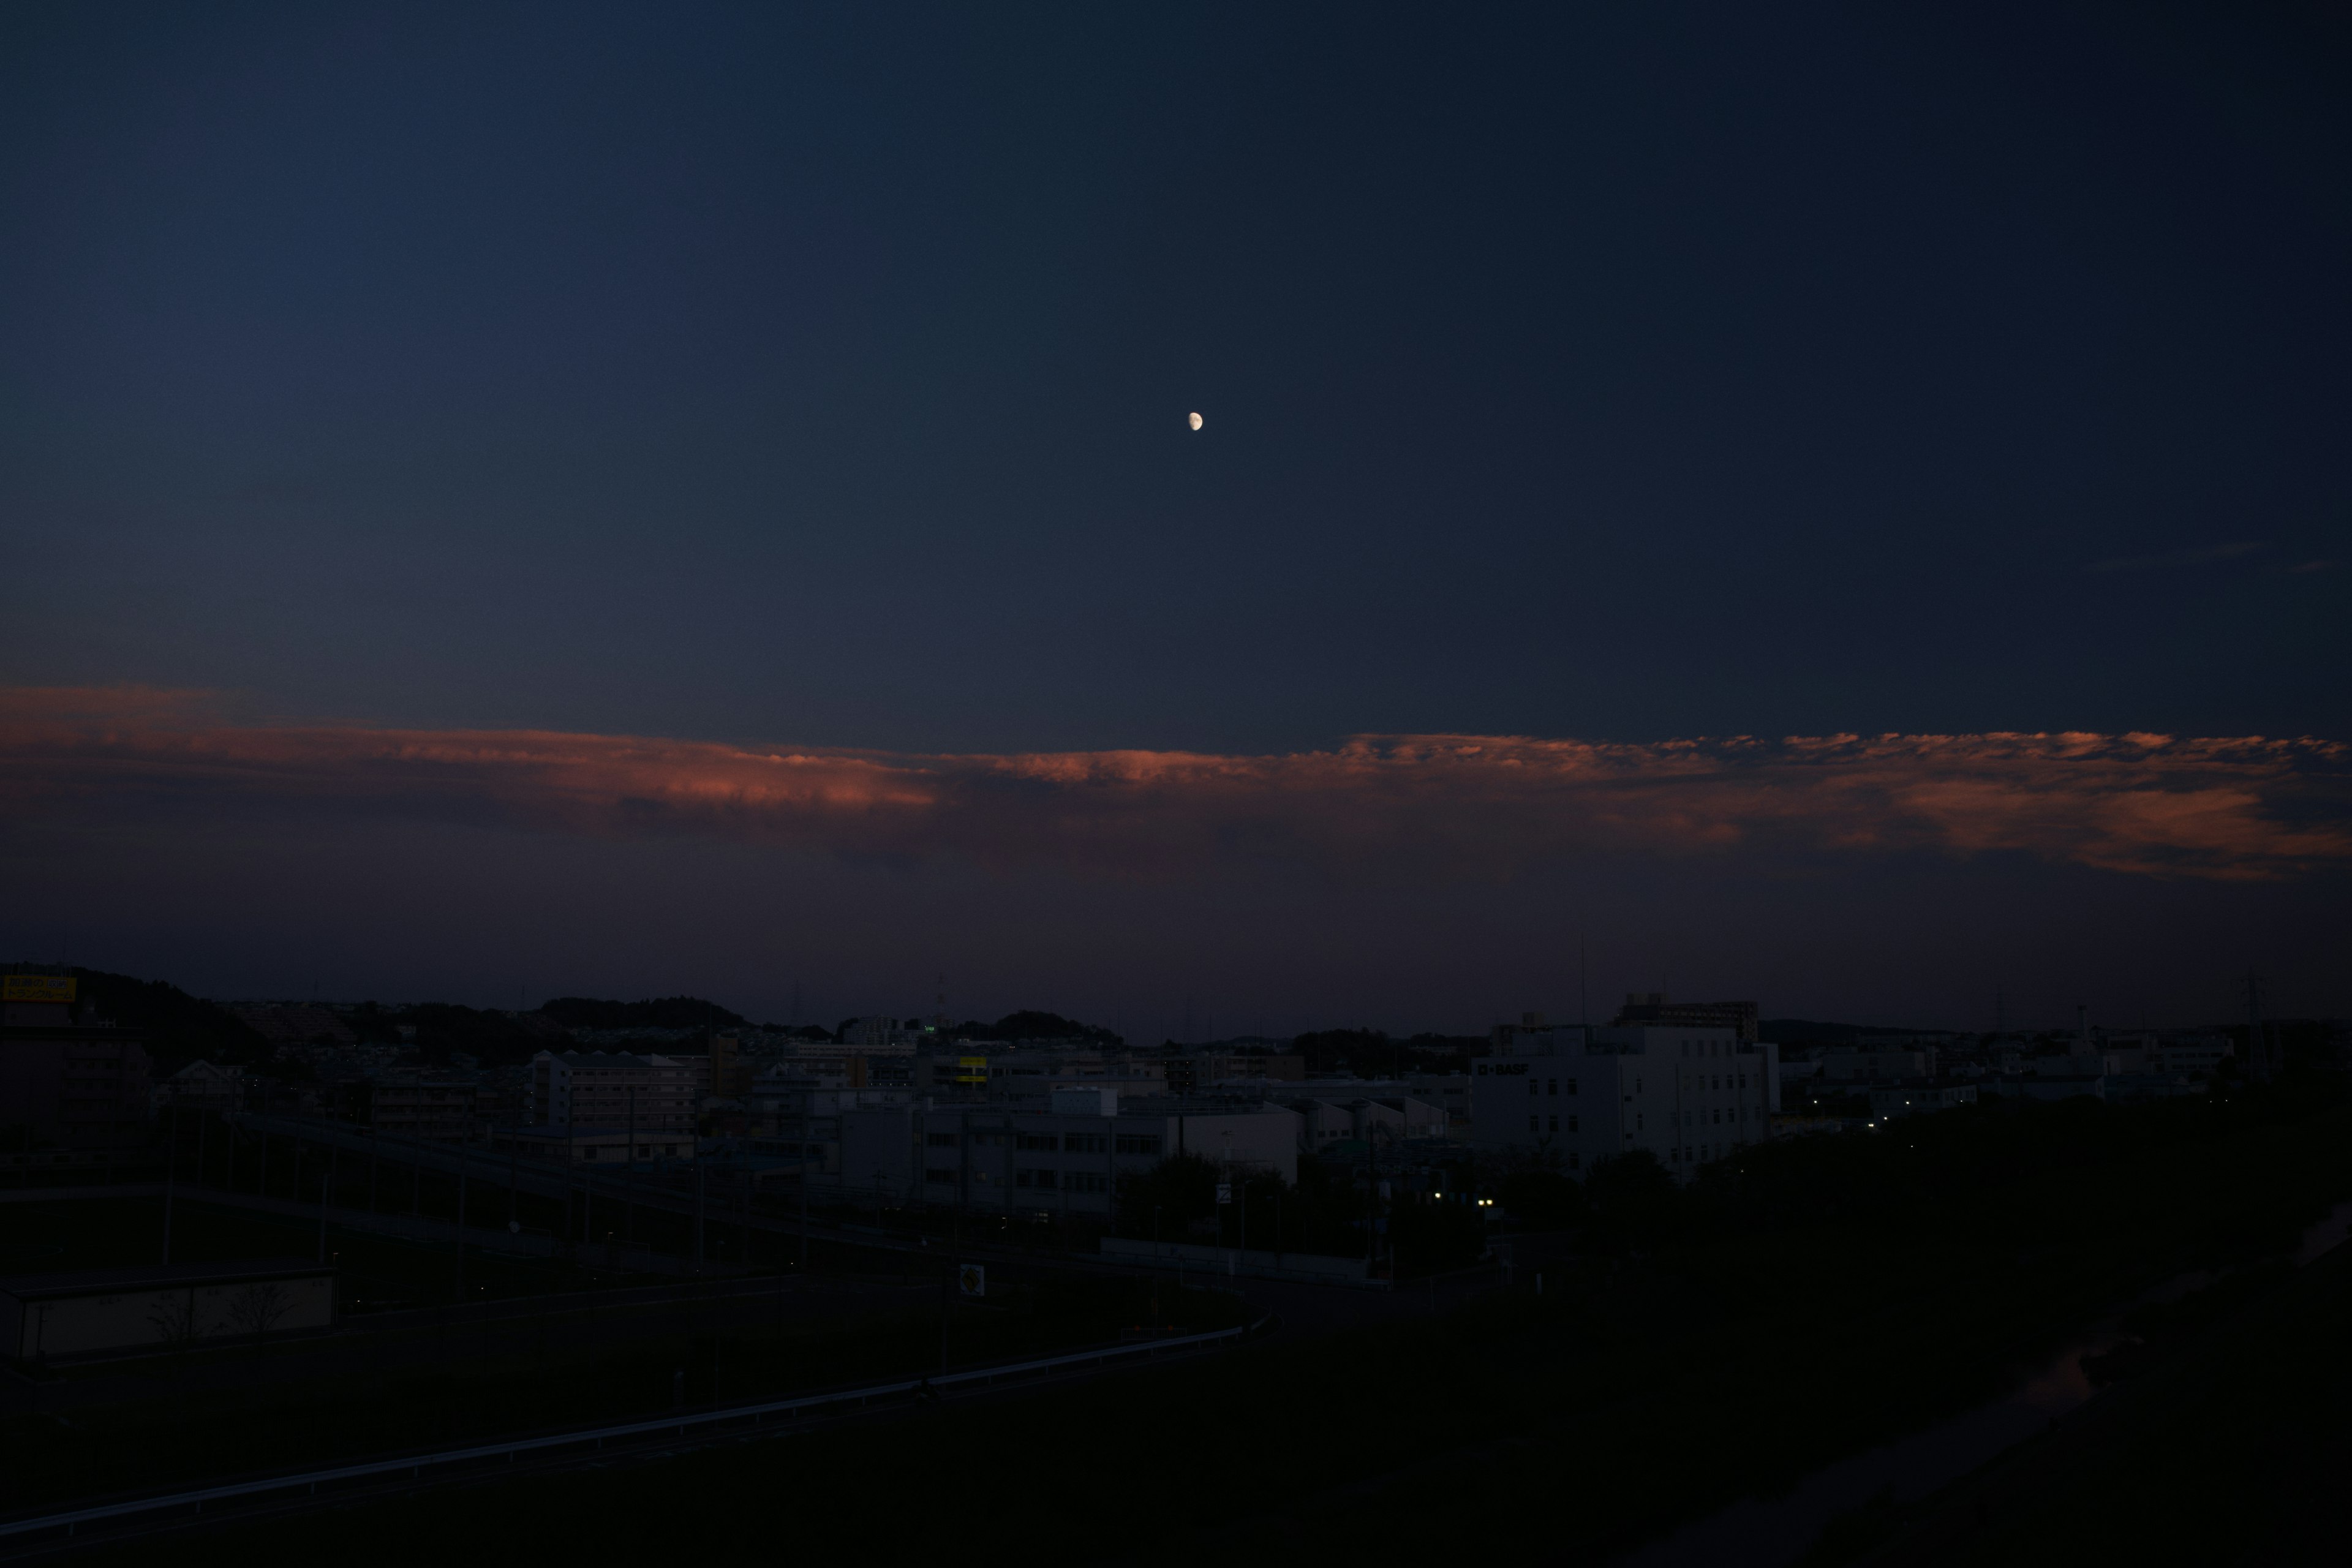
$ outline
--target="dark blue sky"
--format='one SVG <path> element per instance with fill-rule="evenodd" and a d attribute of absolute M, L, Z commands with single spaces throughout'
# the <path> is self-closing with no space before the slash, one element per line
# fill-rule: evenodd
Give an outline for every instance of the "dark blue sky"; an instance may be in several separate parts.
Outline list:
<path fill-rule="evenodd" d="M 1281 749 L 1379 729 L 1604 736 L 2062 728 L 2347 733 L 2345 576 L 2293 566 L 2347 556 L 2352 255 L 2343 38 L 2294 20 L 2041 7 L 1629 7 L 1633 13 L 1174 7 L 106 7 L 13 8 L 0 87 L 0 515 L 22 560 L 2 651 L 17 680 L 202 685 L 251 693 L 268 711 L 932 748 L 1123 745 Z"/>
<path fill-rule="evenodd" d="M 0 532 L 13 566 L 0 659 L 6 684 L 217 689 L 252 715 L 984 752 L 1080 746 L 1283 752 L 1377 731 L 1654 740 L 1706 734 L 2077 730 L 2352 737 L 2352 107 L 2347 26 L 2294 6 L 1394 7 L 142 6 L 17 5 L 0 29 Z"/>

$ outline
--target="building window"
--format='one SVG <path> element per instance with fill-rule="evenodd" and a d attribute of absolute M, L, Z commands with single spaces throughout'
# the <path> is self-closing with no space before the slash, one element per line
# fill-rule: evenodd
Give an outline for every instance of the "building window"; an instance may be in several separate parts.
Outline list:
<path fill-rule="evenodd" d="M 926 1134 L 926 1145 L 932 1147 L 955 1147 L 958 1141 L 958 1135 L 954 1132 L 931 1131 Z"/>
<path fill-rule="evenodd" d="M 1064 1134 L 1063 1146 L 1066 1152 L 1104 1152 L 1107 1145 L 1105 1136 L 1098 1134 Z"/>
<path fill-rule="evenodd" d="M 1568 1120 L 1568 1130 L 1571 1134 L 1579 1131 L 1579 1119 L 1574 1115 L 1570 1115 Z"/>
<path fill-rule="evenodd" d="M 1532 1134 L 1540 1131 L 1540 1120 L 1538 1116 L 1531 1115 L 1529 1119 L 1529 1130 Z"/>
<path fill-rule="evenodd" d="M 1057 1173 L 1050 1169 L 1036 1169 L 1024 1168 L 1016 1172 L 1015 1186 L 1022 1188 L 1052 1189 L 1055 1187 Z"/>
<path fill-rule="evenodd" d="M 1021 1150 L 1050 1152 L 1058 1149 L 1060 1141 L 1055 1134 L 1016 1133 L 1016 1147 Z"/>
<path fill-rule="evenodd" d="M 1567 1080 L 1567 1094 L 1572 1098 L 1578 1094 L 1578 1080 L 1572 1078 Z"/>
<path fill-rule="evenodd" d="M 1120 1134 L 1116 1138 L 1116 1152 L 1122 1154 L 1157 1155 L 1160 1152 L 1161 1138 L 1156 1135 L 1135 1135 Z"/>
<path fill-rule="evenodd" d="M 1528 1081 L 1530 1097 L 1535 1096 L 1539 1093 L 1539 1086 L 1534 1079 L 1530 1078 Z"/>
<path fill-rule="evenodd" d="M 1636 1122 L 1636 1127 L 1637 1131 L 1642 1129 L 1643 1125 L 1643 1113 L 1637 1112 Z"/>
<path fill-rule="evenodd" d="M 926 1171 L 926 1181 L 930 1184 L 953 1184 L 958 1181 L 958 1173 L 952 1169 L 930 1168 Z"/>
<path fill-rule="evenodd" d="M 1065 1189 L 1071 1191 L 1091 1193 L 1100 1193 L 1107 1190 L 1107 1181 L 1105 1176 L 1098 1173 L 1072 1172 L 1065 1173 Z"/>
<path fill-rule="evenodd" d="M 1559 1131 L 1559 1119 L 1556 1114 L 1549 1118 L 1549 1131 L 1556 1133 Z"/>
<path fill-rule="evenodd" d="M 1549 1079 L 1547 1086 L 1547 1092 L 1550 1095 L 1556 1097 L 1559 1091 L 1558 1079 Z"/>

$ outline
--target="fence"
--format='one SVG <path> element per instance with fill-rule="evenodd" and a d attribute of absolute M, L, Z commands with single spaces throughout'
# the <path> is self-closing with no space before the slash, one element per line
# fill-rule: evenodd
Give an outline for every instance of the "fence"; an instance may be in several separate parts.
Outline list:
<path fill-rule="evenodd" d="M 861 1407 L 877 1400 L 962 1384 L 992 1385 L 996 1381 L 1059 1369 L 1130 1360 L 1148 1362 L 1166 1351 L 1234 1340 L 1255 1331 L 1266 1320 L 1249 1325 L 844 1391 L 670 1416 L 218 1486 L 1 1522 L 0 1538 L 17 1538 L 49 1530 L 74 1535 L 80 1527 L 184 1510 L 201 1516 L 206 1504 L 294 1492 L 316 1495 L 321 1487 L 404 1474 L 418 1480 L 425 1470 L 501 1459 L 512 1465 L 520 1456 L 585 1445 L 600 1451 L 608 1442 L 673 1433 L 681 1437 L 693 1428 L 743 1422 L 756 1428 L 770 1417 L 814 1415 L 839 1406 Z"/>

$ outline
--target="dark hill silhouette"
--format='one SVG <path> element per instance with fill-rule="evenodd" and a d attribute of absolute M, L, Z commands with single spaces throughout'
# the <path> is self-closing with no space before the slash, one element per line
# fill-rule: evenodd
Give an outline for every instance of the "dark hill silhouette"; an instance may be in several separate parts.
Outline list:
<path fill-rule="evenodd" d="M 13 968 L 73 976 L 79 982 L 76 1016 L 95 1016 L 144 1033 L 160 1076 L 200 1057 L 225 1063 L 248 1063 L 267 1058 L 267 1044 L 257 1033 L 225 1009 L 166 983 L 72 965 L 54 967 L 21 963 Z"/>
<path fill-rule="evenodd" d="M 990 1025 L 972 1019 L 955 1026 L 950 1032 L 954 1038 L 1005 1043 L 1022 1039 L 1086 1039 L 1107 1047 L 1123 1044 L 1121 1037 L 1107 1027 L 1087 1025 L 1050 1012 L 1024 1009 L 1007 1015 Z"/>
<path fill-rule="evenodd" d="M 744 1026 L 749 1021 L 740 1015 L 703 999 L 683 995 L 630 1002 L 564 996 L 548 1001 L 538 1010 L 567 1029 L 659 1028 L 698 1028 L 709 1026 Z"/>

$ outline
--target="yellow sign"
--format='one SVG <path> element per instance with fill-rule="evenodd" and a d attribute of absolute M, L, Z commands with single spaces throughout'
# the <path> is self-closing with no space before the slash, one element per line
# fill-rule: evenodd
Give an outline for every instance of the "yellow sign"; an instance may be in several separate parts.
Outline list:
<path fill-rule="evenodd" d="M 952 1081 L 962 1084 L 984 1084 L 988 1078 L 988 1058 L 983 1056 L 959 1057 L 959 1069 Z"/>
<path fill-rule="evenodd" d="M 18 974 L 10 974 L 0 978 L 0 998 L 9 1002 L 58 1003 L 71 1004 L 76 998 L 78 981 L 72 977 Z"/>

